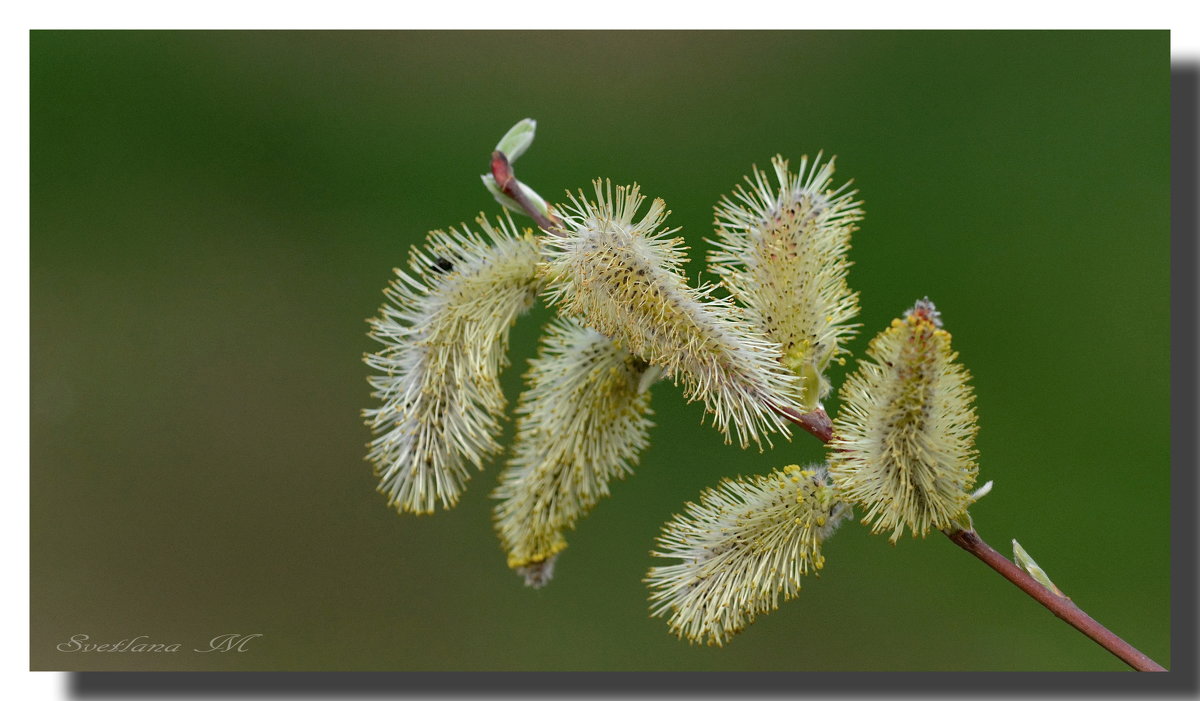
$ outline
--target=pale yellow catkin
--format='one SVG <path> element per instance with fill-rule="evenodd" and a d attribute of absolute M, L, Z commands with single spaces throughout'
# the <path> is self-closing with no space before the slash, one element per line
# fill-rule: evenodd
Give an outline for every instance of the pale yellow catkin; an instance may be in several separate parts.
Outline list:
<path fill-rule="evenodd" d="M 517 404 L 518 423 L 513 453 L 492 496 L 500 501 L 494 508 L 495 527 L 508 556 L 508 565 L 526 576 L 527 585 L 542 586 L 549 578 L 549 564 L 566 545 L 565 534 L 609 492 L 609 482 L 628 475 L 648 441 L 650 393 L 642 381 L 655 371 L 601 334 L 571 319 L 559 318 L 546 327 L 538 357 L 530 362 L 526 388 Z"/>
<path fill-rule="evenodd" d="M 892 531 L 890 541 L 895 542 L 907 528 L 914 536 L 924 536 L 932 529 L 952 529 L 966 515 L 978 470 L 974 441 L 977 425 L 968 373 L 956 360 L 949 333 L 943 329 L 940 316 L 932 303 L 925 298 L 873 339 L 867 352 L 872 360 L 863 362 L 840 388 L 841 409 L 834 421 L 834 438 L 829 447 L 830 475 L 847 500 L 863 507 L 874 532 Z"/>
<path fill-rule="evenodd" d="M 795 597 L 801 589 L 801 576 L 825 567 L 821 546 L 851 512 L 829 480 L 823 464 L 807 468 L 791 465 L 766 475 L 724 481 L 716 488 L 702 492 L 699 504 L 687 503 L 685 515 L 677 515 L 665 525 L 652 556 L 681 560 L 676 564 L 653 567 L 645 579 L 651 591 L 652 616 L 668 615 L 668 629 L 682 639 L 722 646 L 762 614 L 778 608 L 780 601 Z"/>
<path fill-rule="evenodd" d="M 368 378 L 380 405 L 362 412 L 375 437 L 368 445 L 368 457 L 380 479 L 378 488 L 398 511 L 432 513 L 437 505 L 453 507 L 470 477 L 470 464 L 481 470 L 485 459 L 499 451 L 497 438 L 506 401 L 499 383 L 499 373 L 507 364 L 508 332 L 516 317 L 531 306 L 537 296 L 539 252 L 531 231 L 519 232 L 508 215 L 493 226 L 481 216 L 477 221 L 483 236 L 465 228 L 431 232 L 424 246 L 411 249 L 409 271 L 399 269 L 385 294 L 388 301 L 370 322 L 372 338 L 383 344 L 383 349 L 366 355 L 365 362 L 380 373 Z"/>
<path fill-rule="evenodd" d="M 825 373 L 830 362 L 845 353 L 845 343 L 856 334 L 858 325 L 850 322 L 859 313 L 858 294 L 848 286 L 850 237 L 864 213 L 849 182 L 833 189 L 834 158 L 822 163 L 820 155 L 812 161 L 802 157 L 797 173 L 790 173 L 787 161 L 778 155 L 772 160 L 775 182 L 756 166 L 747 181 L 748 189 L 739 185 L 732 195 L 723 197 L 715 209 L 716 239 L 708 255 L 709 267 L 745 309 L 755 326 L 769 339 L 781 345 L 781 362 L 796 375 L 802 388 L 799 410 L 806 412 L 816 410 L 831 387 Z"/>
<path fill-rule="evenodd" d="M 563 313 L 575 317 L 609 337 L 646 362 L 662 368 L 666 376 L 683 385 L 687 399 L 703 401 L 716 426 L 728 437 L 735 432 L 740 443 L 769 441 L 768 434 L 777 431 L 789 435 L 789 426 L 774 410 L 796 404 L 795 388 L 790 374 L 778 363 L 779 347 L 757 332 L 728 300 L 713 298 L 710 287 L 691 288 L 682 275 L 685 248 L 681 239 L 670 237 L 678 230 L 659 228 L 667 215 L 664 203 L 656 199 L 639 219 L 636 213 L 644 199 L 636 185 L 627 188 L 595 181 L 595 200 L 587 201 L 582 192 L 562 208 L 564 235 L 543 237 L 549 300 L 558 303 Z"/>

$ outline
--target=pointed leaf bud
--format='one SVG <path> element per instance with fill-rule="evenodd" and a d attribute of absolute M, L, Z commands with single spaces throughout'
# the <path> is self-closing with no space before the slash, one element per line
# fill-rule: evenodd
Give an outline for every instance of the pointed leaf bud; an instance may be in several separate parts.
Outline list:
<path fill-rule="evenodd" d="M 1051 580 L 1045 572 L 1028 554 L 1018 542 L 1013 538 L 1012 543 L 1015 563 L 1022 569 L 1028 573 L 1037 581 L 1057 596 L 1065 597 L 1065 595 Z"/>
<path fill-rule="evenodd" d="M 801 588 L 800 577 L 825 566 L 820 546 L 852 512 L 829 480 L 824 465 L 805 469 L 792 465 L 766 475 L 725 481 L 717 488 L 703 491 L 699 504 L 689 503 L 685 516 L 675 516 L 664 528 L 653 556 L 680 559 L 681 563 L 651 568 L 646 580 L 651 590 L 652 616 L 668 614 L 670 632 L 694 642 L 722 645 L 762 614 L 778 608 L 779 601 L 794 598 Z"/>
<path fill-rule="evenodd" d="M 562 317 L 548 325 L 538 357 L 530 362 L 527 390 L 520 396 L 514 452 L 492 497 L 500 500 L 494 511 L 496 528 L 508 556 L 508 565 L 520 571 L 532 587 L 546 584 L 552 572 L 552 560 L 566 545 L 564 531 L 571 528 L 603 497 L 609 495 L 609 481 L 629 475 L 646 443 L 650 423 L 649 394 L 641 385 L 647 366 L 601 334 Z"/>
<path fill-rule="evenodd" d="M 368 378 L 380 405 L 363 413 L 376 438 L 368 444 L 368 456 L 381 480 L 378 488 L 399 511 L 431 513 L 439 501 L 445 509 L 454 506 L 469 476 L 468 463 L 482 469 L 484 459 L 500 450 L 496 440 L 505 403 L 498 374 L 507 364 L 508 332 L 516 317 L 530 307 L 538 292 L 538 247 L 531 233 L 519 234 L 510 216 L 493 226 L 481 217 L 477 220 L 486 238 L 465 228 L 431 232 L 424 247 L 412 248 L 408 272 L 399 269 L 385 294 L 388 301 L 370 322 L 372 338 L 384 344 L 383 350 L 366 355 L 365 362 L 383 374 Z"/>
<path fill-rule="evenodd" d="M 795 175 L 788 171 L 788 162 L 779 156 L 774 157 L 775 185 L 755 166 L 748 190 L 739 185 L 731 197 L 723 197 L 716 208 L 717 239 L 708 257 L 710 267 L 747 311 L 754 325 L 769 339 L 781 344 L 782 361 L 798 378 L 802 388 L 800 405 L 803 412 L 816 410 L 831 387 L 824 374 L 830 362 L 845 352 L 844 344 L 857 333 L 858 324 L 848 323 L 859 313 L 858 294 L 847 285 L 849 239 L 863 213 L 848 182 L 833 190 L 834 158 L 822 164 L 820 154 L 812 163 L 804 156 Z"/>
<path fill-rule="evenodd" d="M 874 362 L 866 361 L 844 382 L 839 394 L 843 405 L 834 423 L 834 438 L 829 445 L 830 474 L 846 499 L 863 507 L 875 533 L 892 529 L 891 542 L 895 542 L 906 528 L 923 537 L 930 529 L 950 529 L 965 518 L 977 472 L 974 439 L 977 427 L 969 376 L 950 347 L 951 335 L 941 328 L 940 316 L 929 299 L 924 299 L 871 341 L 867 353 Z"/>
<path fill-rule="evenodd" d="M 514 162 L 527 150 L 534 140 L 536 129 L 536 121 L 530 118 L 526 118 L 514 124 L 497 144 L 494 150 L 503 152 L 510 163 Z"/>
<path fill-rule="evenodd" d="M 598 180 L 594 183 L 596 200 L 588 203 L 581 192 L 562 210 L 565 236 L 543 237 L 549 300 L 560 303 L 563 313 L 579 317 L 585 323 L 618 342 L 651 365 L 660 366 L 666 376 L 683 385 L 688 400 L 702 399 L 714 418 L 714 424 L 729 438 L 731 424 L 744 447 L 750 439 L 759 442 L 770 430 L 788 434 L 788 425 L 773 409 L 795 404 L 794 389 L 790 375 L 778 363 L 779 349 L 739 317 L 731 302 L 711 297 L 711 287 L 690 288 L 682 274 L 685 249 L 680 238 L 669 238 L 677 229 L 659 229 L 668 213 L 662 200 L 654 200 L 644 215 L 634 221 L 643 199 L 637 186 L 616 187 Z"/>

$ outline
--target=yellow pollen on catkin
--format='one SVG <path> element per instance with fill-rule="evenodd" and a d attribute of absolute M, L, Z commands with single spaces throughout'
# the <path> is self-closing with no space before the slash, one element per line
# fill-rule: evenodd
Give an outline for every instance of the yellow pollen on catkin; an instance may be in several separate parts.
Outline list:
<path fill-rule="evenodd" d="M 788 162 L 778 155 L 772 161 L 774 178 L 756 167 L 749 178 L 715 206 L 716 239 L 708 257 L 709 269 L 720 276 L 723 285 L 745 308 L 752 321 L 765 335 L 785 349 L 779 359 L 792 372 L 801 392 L 801 411 L 814 411 L 831 388 L 824 374 L 829 362 L 845 353 L 845 343 L 856 334 L 858 325 L 849 322 L 858 314 L 858 294 L 847 286 L 849 239 L 864 214 L 850 183 L 830 188 L 834 172 L 834 158 L 823 162 L 819 154 L 816 159 L 801 158 L 796 174 L 789 171 Z"/>
<path fill-rule="evenodd" d="M 511 567 L 519 569 L 554 555 L 567 546 L 563 533 L 571 529 L 609 492 L 609 484 L 630 474 L 647 442 L 650 425 L 649 389 L 641 383 L 649 367 L 602 335 L 568 318 L 559 318 L 546 327 L 538 357 L 531 361 L 526 378 L 529 388 L 521 395 L 516 412 L 518 417 L 513 453 L 492 496 L 499 501 L 494 510 L 495 527 Z M 550 575 L 539 572 L 538 587 L 548 581 Z"/>
<path fill-rule="evenodd" d="M 954 361 L 957 356 L 950 346 L 951 335 L 942 329 L 940 315 L 929 300 L 921 300 L 903 317 L 895 320 L 870 343 L 867 353 L 870 358 L 848 377 L 840 391 L 842 408 L 834 422 L 834 439 L 829 446 L 830 474 L 842 497 L 862 507 L 874 533 L 890 531 L 894 543 L 906 530 L 922 537 L 932 529 L 950 529 L 965 515 L 978 470 L 974 439 L 977 428 L 973 393 L 966 370 Z"/>
<path fill-rule="evenodd" d="M 519 556 L 511 555 L 507 558 L 507 563 L 509 567 L 514 569 L 524 567 L 542 562 L 556 555 L 567 547 L 566 541 L 560 541 L 555 543 L 542 552 L 527 555 L 523 557 Z"/>

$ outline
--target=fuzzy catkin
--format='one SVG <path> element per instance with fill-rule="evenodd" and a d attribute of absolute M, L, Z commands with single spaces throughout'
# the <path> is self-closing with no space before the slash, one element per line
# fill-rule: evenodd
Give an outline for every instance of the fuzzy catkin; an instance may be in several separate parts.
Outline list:
<path fill-rule="evenodd" d="M 669 630 L 690 642 L 723 645 L 762 614 L 778 608 L 780 601 L 795 597 L 801 588 L 800 577 L 825 566 L 820 546 L 852 512 L 829 481 L 823 464 L 805 469 L 792 465 L 766 475 L 723 481 L 717 488 L 703 491 L 699 504 L 688 502 L 685 515 L 677 515 L 665 525 L 653 556 L 679 559 L 680 563 L 652 568 L 647 575 L 653 616 L 668 615 Z"/>
<path fill-rule="evenodd" d="M 849 322 L 859 313 L 858 294 L 847 285 L 851 234 L 864 213 L 848 183 L 831 190 L 834 158 L 822 163 L 820 155 L 810 163 L 807 157 L 802 158 L 797 174 L 789 173 L 788 162 L 778 155 L 772 160 L 775 184 L 757 166 L 746 180 L 749 190 L 739 185 L 732 196 L 723 197 L 715 209 L 716 239 L 708 256 L 709 267 L 744 307 L 755 326 L 769 339 L 781 344 L 781 362 L 794 372 L 803 388 L 800 411 L 814 411 L 831 387 L 824 373 L 830 361 L 845 353 L 844 344 L 855 335 L 858 325 Z"/>
<path fill-rule="evenodd" d="M 865 508 L 864 522 L 870 522 L 875 533 L 891 530 L 890 541 L 895 542 L 907 528 L 915 536 L 925 536 L 931 529 L 952 529 L 967 510 L 978 470 L 974 442 L 977 426 L 968 372 L 955 361 L 957 354 L 950 349 L 951 335 L 942 328 L 941 317 L 928 299 L 923 299 L 871 341 L 867 353 L 873 361 L 865 361 L 843 384 L 839 394 L 843 407 L 834 421 L 834 437 L 829 446 L 830 475 L 848 500 Z"/>
<path fill-rule="evenodd" d="M 680 238 L 669 238 L 676 230 L 659 228 L 668 213 L 662 200 L 654 200 L 639 221 L 633 221 L 643 200 L 637 186 L 615 188 L 596 180 L 594 202 L 570 195 L 570 204 L 560 208 L 565 235 L 544 237 L 545 268 L 550 301 L 560 303 L 562 313 L 577 317 L 683 385 L 688 401 L 701 399 L 728 441 L 732 429 L 743 447 L 751 441 L 762 443 L 773 430 L 789 435 L 789 427 L 775 409 L 795 405 L 795 391 L 790 374 L 778 363 L 779 347 L 754 330 L 729 301 L 711 297 L 711 287 L 690 288 L 683 276 L 684 247 Z"/>
<path fill-rule="evenodd" d="M 510 217 L 499 219 L 494 227 L 482 217 L 476 220 L 486 236 L 481 236 L 465 228 L 431 232 L 424 246 L 411 249 L 409 271 L 399 269 L 385 294 L 388 301 L 370 322 L 372 338 L 384 344 L 382 350 L 366 355 L 366 364 L 382 373 L 368 378 L 380 406 L 364 411 L 364 418 L 376 436 L 368 445 L 368 457 L 380 479 L 378 488 L 399 511 L 431 514 L 439 502 L 445 509 L 455 505 L 470 476 L 468 465 L 482 469 L 484 460 L 501 449 L 496 440 L 505 404 L 498 377 L 507 362 L 508 332 L 516 317 L 532 305 L 538 290 L 538 247 L 531 233 L 519 234 Z"/>
<path fill-rule="evenodd" d="M 642 380 L 655 371 L 602 335 L 570 319 L 559 318 L 546 327 L 538 357 L 530 362 L 527 384 L 516 409 L 518 420 L 513 453 L 492 497 L 500 500 L 494 510 L 496 530 L 508 556 L 508 565 L 525 575 L 527 584 L 541 587 L 549 578 L 554 558 L 566 545 L 564 533 L 589 512 L 600 498 L 609 495 L 609 481 L 627 476 L 648 442 L 650 394 Z"/>

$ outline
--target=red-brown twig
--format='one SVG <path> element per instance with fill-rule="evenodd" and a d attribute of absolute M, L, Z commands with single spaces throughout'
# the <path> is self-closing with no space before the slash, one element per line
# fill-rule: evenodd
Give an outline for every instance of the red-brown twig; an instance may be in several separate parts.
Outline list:
<path fill-rule="evenodd" d="M 1055 594 L 983 541 L 975 530 L 960 530 L 943 532 L 954 543 L 981 560 L 995 571 L 1047 608 L 1056 616 L 1072 626 L 1138 671 L 1167 671 L 1158 664 L 1093 619 L 1067 597 Z M 502 152 L 496 151 L 492 153 L 491 170 L 497 184 L 503 192 L 519 204 L 526 214 L 533 218 L 540 228 L 551 235 L 562 235 L 560 223 L 542 214 L 523 193 L 510 164 Z M 827 444 L 833 438 L 832 421 L 821 408 L 806 414 L 793 407 L 773 407 L 776 412 Z"/>
<path fill-rule="evenodd" d="M 503 152 L 497 150 L 492 153 L 490 168 L 497 185 L 504 193 L 518 203 L 527 215 L 533 218 L 541 229 L 552 235 L 561 236 L 560 223 L 542 214 L 532 203 L 520 188 L 509 161 Z"/>
<path fill-rule="evenodd" d="M 1163 667 L 1110 631 L 1092 618 L 1064 595 L 1060 596 L 1044 586 L 1023 570 L 987 544 L 972 530 L 958 530 L 946 533 L 950 540 L 982 561 L 1048 609 L 1056 616 L 1068 623 L 1138 671 L 1167 671 Z"/>
<path fill-rule="evenodd" d="M 826 444 L 832 439 L 833 431 L 832 421 L 821 407 L 809 413 L 801 413 L 798 409 L 791 407 L 775 407 L 776 412 L 793 423 L 799 426 L 813 435 Z"/>

